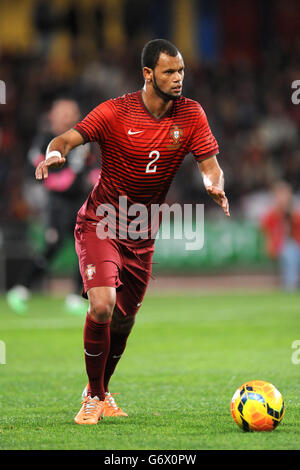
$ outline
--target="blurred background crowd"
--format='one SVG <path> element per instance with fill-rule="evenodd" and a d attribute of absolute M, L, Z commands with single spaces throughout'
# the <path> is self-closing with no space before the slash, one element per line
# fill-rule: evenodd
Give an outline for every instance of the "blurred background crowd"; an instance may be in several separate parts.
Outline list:
<path fill-rule="evenodd" d="M 6 104 L 0 105 L 0 223 L 5 237 L 11 240 L 20 239 L 25 227 L 33 221 L 43 219 L 50 189 L 34 182 L 34 162 L 43 151 L 37 142 L 42 134 L 55 133 L 53 127 L 53 103 L 63 99 L 72 107 L 71 115 L 55 118 L 54 122 L 63 121 L 70 127 L 100 102 L 141 88 L 143 84 L 140 63 L 141 50 L 146 41 L 159 37 L 170 39 L 182 52 L 186 65 L 184 95 L 200 102 L 207 114 L 211 127 L 220 145 L 219 160 L 226 176 L 226 191 L 230 201 L 232 219 L 258 220 L 270 204 L 270 190 L 276 181 L 283 180 L 289 184 L 297 204 L 297 196 L 300 191 L 300 106 L 292 103 L 292 82 L 300 79 L 300 8 L 297 0 L 103 0 L 18 0 L 14 2 L 2 0 L 0 20 L 0 79 L 6 83 Z M 208 216 L 215 217 L 216 209 L 204 195 L 200 177 L 192 158 L 188 156 L 177 176 L 168 196 L 169 202 L 191 203 L 204 202 Z M 87 151 L 85 167 L 79 171 L 83 173 L 79 183 L 82 199 L 86 196 L 97 176 L 96 169 L 100 167 L 99 150 L 92 145 Z"/>

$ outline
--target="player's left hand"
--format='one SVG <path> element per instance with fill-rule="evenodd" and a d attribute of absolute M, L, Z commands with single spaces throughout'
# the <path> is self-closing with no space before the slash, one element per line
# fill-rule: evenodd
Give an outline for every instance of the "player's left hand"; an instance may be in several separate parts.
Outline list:
<path fill-rule="evenodd" d="M 214 186 L 209 186 L 205 188 L 207 192 L 218 205 L 221 206 L 224 212 L 227 217 L 230 217 L 229 207 L 229 203 L 224 191 Z"/>

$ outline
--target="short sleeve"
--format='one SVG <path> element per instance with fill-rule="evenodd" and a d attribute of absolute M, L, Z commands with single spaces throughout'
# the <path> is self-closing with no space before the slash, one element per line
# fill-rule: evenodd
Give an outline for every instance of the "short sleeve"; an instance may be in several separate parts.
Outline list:
<path fill-rule="evenodd" d="M 190 151 L 194 156 L 197 161 L 201 161 L 213 156 L 219 153 L 219 149 L 218 144 L 215 138 L 212 133 L 205 113 L 205 112 L 198 102 L 197 105 L 198 114 L 195 120 L 194 128 L 192 134 L 190 145 Z"/>
<path fill-rule="evenodd" d="M 76 124 L 73 129 L 80 133 L 86 142 L 96 142 L 103 143 L 106 139 L 109 134 L 112 127 L 114 118 L 115 118 L 113 106 L 110 101 L 102 103 L 95 108 L 81 121 Z"/>

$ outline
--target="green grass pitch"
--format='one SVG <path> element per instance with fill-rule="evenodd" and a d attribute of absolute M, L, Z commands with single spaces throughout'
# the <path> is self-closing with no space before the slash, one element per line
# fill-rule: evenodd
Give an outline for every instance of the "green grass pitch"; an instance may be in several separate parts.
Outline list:
<path fill-rule="evenodd" d="M 182 292 L 177 295 L 170 293 L 160 294 L 149 293 L 145 299 L 124 355 L 111 382 L 111 392 L 118 392 L 117 401 L 130 418 L 105 419 L 96 426 L 78 426 L 72 421 L 80 406 L 82 388 L 86 383 L 82 342 L 83 317 L 72 316 L 64 311 L 63 298 L 34 296 L 30 302 L 30 314 L 21 317 L 9 311 L 4 298 L 0 298 L 0 339 L 6 344 L 6 365 L 0 365 L 0 449 L 85 449 L 128 450 L 149 449 L 153 450 L 236 449 L 300 449 L 300 365 L 292 363 L 292 342 L 300 339 L 300 295 L 279 293 L 238 293 L 199 295 Z M 273 383 L 283 394 L 286 405 L 286 415 L 279 427 L 271 433 L 245 433 L 236 426 L 230 414 L 230 401 L 237 387 L 250 379 L 261 379 Z"/>

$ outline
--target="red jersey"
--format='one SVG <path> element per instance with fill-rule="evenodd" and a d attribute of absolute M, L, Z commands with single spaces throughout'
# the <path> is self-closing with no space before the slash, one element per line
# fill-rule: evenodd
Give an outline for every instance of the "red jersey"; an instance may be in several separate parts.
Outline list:
<path fill-rule="evenodd" d="M 84 225 L 87 230 L 95 227 L 103 217 L 103 213 L 96 209 L 100 206 L 115 207 L 117 222 L 117 237 L 120 242 L 130 246 L 146 246 L 153 243 L 154 239 L 149 237 L 133 241 L 130 237 L 119 237 L 119 230 L 123 222 L 129 224 L 133 221 L 132 215 L 122 214 L 123 207 L 120 211 L 120 197 L 127 197 L 128 206 L 142 204 L 146 207 L 149 215 L 148 230 L 151 224 L 150 217 L 151 206 L 163 203 L 173 179 L 185 156 L 191 152 L 198 162 L 218 153 L 218 145 L 210 129 L 205 113 L 198 102 L 182 97 L 173 101 L 171 107 L 162 117 L 158 118 L 151 114 L 144 104 L 141 91 L 137 91 L 102 103 L 94 109 L 80 122 L 74 127 L 83 137 L 86 142 L 98 142 L 101 148 L 102 166 L 101 174 L 89 197 L 79 211 L 77 222 Z"/>

